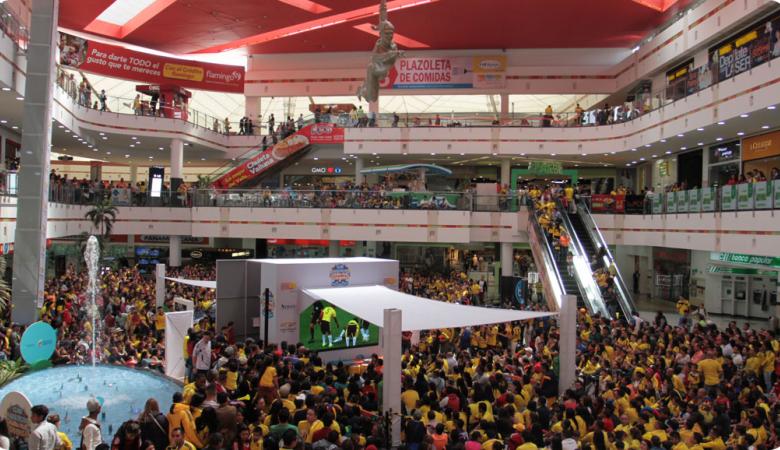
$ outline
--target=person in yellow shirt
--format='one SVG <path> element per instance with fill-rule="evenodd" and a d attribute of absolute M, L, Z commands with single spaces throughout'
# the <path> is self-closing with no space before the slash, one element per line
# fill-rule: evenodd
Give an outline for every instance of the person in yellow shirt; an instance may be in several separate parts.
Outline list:
<path fill-rule="evenodd" d="M 336 310 L 333 306 L 327 305 L 321 311 L 319 320 L 322 337 L 322 347 L 326 347 L 326 338 L 328 347 L 333 347 L 333 330 L 330 322 L 334 322 L 337 330 L 339 328 L 339 324 Z"/>
<path fill-rule="evenodd" d="M 59 438 L 60 442 L 55 446 L 55 450 L 72 450 L 73 446 L 72 442 L 69 438 L 65 432 L 59 431 L 60 425 L 60 418 L 58 414 L 52 414 L 47 417 L 47 421 L 52 424 L 58 429 L 57 434 Z"/>
<path fill-rule="evenodd" d="M 158 339 L 162 339 L 165 329 L 165 314 L 162 306 L 156 308 L 157 310 L 155 316 L 155 329 Z"/>
<path fill-rule="evenodd" d="M 402 402 L 406 409 L 407 413 L 409 413 L 417 407 L 417 404 L 420 399 L 419 393 L 410 386 L 412 385 L 408 385 L 406 390 L 402 391 L 401 398 Z"/>
<path fill-rule="evenodd" d="M 705 385 L 709 387 L 713 387 L 720 384 L 723 373 L 722 363 L 715 359 L 715 355 L 713 351 L 710 351 L 707 357 L 697 363 L 697 369 L 703 376 Z"/>

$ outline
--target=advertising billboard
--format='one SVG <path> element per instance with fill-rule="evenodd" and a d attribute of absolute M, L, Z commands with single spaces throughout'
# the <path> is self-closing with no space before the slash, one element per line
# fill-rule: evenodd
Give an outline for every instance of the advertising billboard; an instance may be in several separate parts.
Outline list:
<path fill-rule="evenodd" d="M 380 87 L 386 89 L 457 89 L 480 88 L 504 88 L 506 84 L 505 76 L 507 64 L 506 55 L 487 55 L 481 56 L 449 57 L 445 56 L 415 57 L 402 58 L 398 59 L 386 78 L 380 83 Z"/>

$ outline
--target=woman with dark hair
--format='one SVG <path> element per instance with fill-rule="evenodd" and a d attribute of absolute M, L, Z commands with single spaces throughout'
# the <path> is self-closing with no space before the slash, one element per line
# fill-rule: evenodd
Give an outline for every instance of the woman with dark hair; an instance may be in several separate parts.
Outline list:
<path fill-rule="evenodd" d="M 115 435 L 111 444 L 111 450 L 142 450 L 141 428 L 139 423 L 135 420 L 130 420 L 123 423 Z"/>
<path fill-rule="evenodd" d="M 168 422 L 166 417 L 161 412 L 157 400 L 153 398 L 149 398 L 146 402 L 143 411 L 137 419 L 140 424 L 141 430 L 141 437 L 144 441 L 148 441 L 153 443 L 155 450 L 165 450 L 169 443 L 168 436 Z"/>

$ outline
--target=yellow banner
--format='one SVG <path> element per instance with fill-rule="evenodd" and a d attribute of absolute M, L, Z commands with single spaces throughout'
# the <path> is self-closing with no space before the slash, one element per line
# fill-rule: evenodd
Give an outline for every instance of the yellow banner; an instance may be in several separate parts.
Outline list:
<path fill-rule="evenodd" d="M 203 81 L 204 77 L 204 69 L 200 67 L 169 63 L 165 63 L 163 69 L 163 77 L 167 78 L 192 81 Z"/>
<path fill-rule="evenodd" d="M 757 38 L 758 36 L 757 31 L 753 31 L 748 33 L 744 35 L 737 39 L 735 43 L 737 47 L 740 47 Z"/>

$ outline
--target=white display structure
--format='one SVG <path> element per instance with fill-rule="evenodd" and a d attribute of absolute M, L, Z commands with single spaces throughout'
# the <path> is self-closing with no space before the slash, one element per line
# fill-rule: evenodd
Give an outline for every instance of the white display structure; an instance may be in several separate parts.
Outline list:
<path fill-rule="evenodd" d="M 301 289 L 335 287 L 383 285 L 393 289 L 398 288 L 399 261 L 360 257 L 350 258 L 280 259 L 261 260 L 261 293 L 268 287 L 273 297 L 272 315 L 269 319 L 269 342 L 276 343 L 284 341 L 291 343 L 299 342 L 299 314 L 314 301 L 301 293 Z"/>

